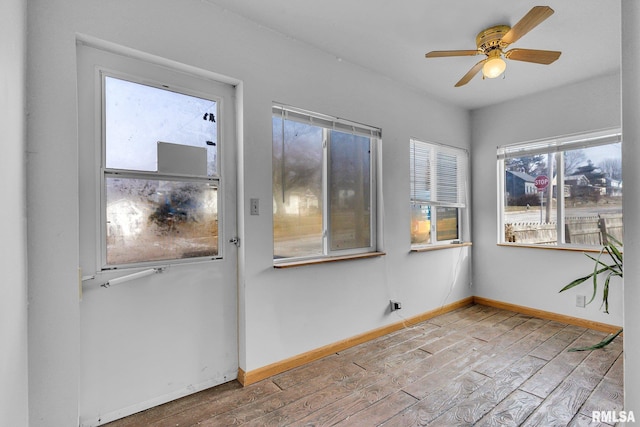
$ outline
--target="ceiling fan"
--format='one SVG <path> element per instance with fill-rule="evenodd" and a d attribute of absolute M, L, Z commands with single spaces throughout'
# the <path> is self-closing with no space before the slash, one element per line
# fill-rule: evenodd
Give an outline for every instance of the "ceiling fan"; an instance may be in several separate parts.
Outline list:
<path fill-rule="evenodd" d="M 488 28 L 480 32 L 476 38 L 477 50 L 463 50 L 433 51 L 426 54 L 425 58 L 471 56 L 482 54 L 488 56 L 474 65 L 454 86 L 459 87 L 465 85 L 482 69 L 484 78 L 494 78 L 500 76 L 506 68 L 506 64 L 502 57 L 513 60 L 549 65 L 559 58 L 561 52 L 557 51 L 526 49 L 515 48 L 505 51 L 506 47 L 518 40 L 553 14 L 554 10 L 547 6 L 535 6 L 518 22 L 512 27 L 505 25 L 499 25 Z"/>

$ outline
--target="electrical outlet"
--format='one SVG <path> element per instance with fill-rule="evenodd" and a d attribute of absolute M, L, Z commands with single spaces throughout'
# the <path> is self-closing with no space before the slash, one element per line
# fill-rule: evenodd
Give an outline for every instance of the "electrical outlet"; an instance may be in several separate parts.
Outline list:
<path fill-rule="evenodd" d="M 576 295 L 576 306 L 579 307 L 584 308 L 586 305 L 586 296 L 584 295 Z"/>
<path fill-rule="evenodd" d="M 390 309 L 391 311 L 400 310 L 402 307 L 401 302 L 392 300 L 390 302 Z"/>

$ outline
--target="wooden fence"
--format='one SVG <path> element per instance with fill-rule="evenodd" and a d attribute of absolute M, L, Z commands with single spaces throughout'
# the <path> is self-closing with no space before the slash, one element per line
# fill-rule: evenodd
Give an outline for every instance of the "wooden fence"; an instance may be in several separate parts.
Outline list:
<path fill-rule="evenodd" d="M 597 246 L 602 245 L 602 237 L 599 225 L 599 216 L 593 216 L 591 217 L 569 217 L 565 218 L 565 242 L 567 243 Z"/>
<path fill-rule="evenodd" d="M 612 236 L 616 240 L 619 242 L 623 242 L 623 214 L 619 213 L 620 214 L 600 214 L 600 226 L 603 238 L 603 243 L 606 244 L 608 243 L 608 236 Z"/>
<path fill-rule="evenodd" d="M 517 223 L 505 224 L 505 241 L 510 242 L 533 244 L 553 244 L 557 243 L 557 228 L 555 223 L 539 223 L 533 222 L 531 223 Z"/>
<path fill-rule="evenodd" d="M 598 246 L 609 243 L 609 235 L 621 242 L 623 237 L 623 216 L 620 212 L 616 214 L 600 214 L 596 216 L 584 217 L 565 217 L 565 243 Z M 548 245 L 557 244 L 557 223 L 551 223 L 527 222 L 529 223 L 515 223 L 505 224 L 505 241 L 519 243 Z"/>

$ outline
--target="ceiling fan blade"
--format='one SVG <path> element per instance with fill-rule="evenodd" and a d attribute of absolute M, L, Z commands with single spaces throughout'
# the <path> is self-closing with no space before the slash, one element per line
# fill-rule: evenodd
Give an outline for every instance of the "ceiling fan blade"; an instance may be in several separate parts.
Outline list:
<path fill-rule="evenodd" d="M 487 59 L 483 59 L 477 63 L 455 84 L 455 87 L 459 87 L 464 85 L 468 83 L 482 68 Z"/>
<path fill-rule="evenodd" d="M 505 53 L 505 57 L 512 60 L 522 61 L 548 65 L 552 63 L 560 57 L 561 52 L 557 51 L 541 50 L 525 49 L 521 49 L 515 48 L 510 50 Z"/>
<path fill-rule="evenodd" d="M 547 6 L 535 6 L 502 37 L 501 43 L 505 46 L 513 43 L 519 39 L 541 23 L 554 13 L 554 10 Z"/>
<path fill-rule="evenodd" d="M 424 55 L 427 58 L 444 57 L 467 56 L 473 56 L 479 54 L 479 50 L 451 50 L 447 51 L 432 51 Z"/>

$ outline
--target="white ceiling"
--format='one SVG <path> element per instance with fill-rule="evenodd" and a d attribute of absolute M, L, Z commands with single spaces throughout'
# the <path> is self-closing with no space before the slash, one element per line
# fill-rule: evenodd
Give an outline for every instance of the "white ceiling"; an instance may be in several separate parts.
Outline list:
<path fill-rule="evenodd" d="M 620 0 L 543 0 L 537 1 L 465 0 L 207 0 L 227 10 L 243 16 L 251 21 L 326 52 L 341 60 L 350 62 L 454 104 L 471 109 L 618 71 L 620 67 Z M 563 51 L 561 57 L 550 66 L 509 60 L 504 78 L 482 80 L 480 72 L 465 86 L 456 89 L 454 85 L 482 56 L 425 59 L 425 53 L 434 50 L 475 49 L 475 37 L 481 30 L 499 24 L 513 25 L 535 5 L 547 5 L 556 11 L 551 17 L 509 47 Z"/>

